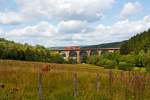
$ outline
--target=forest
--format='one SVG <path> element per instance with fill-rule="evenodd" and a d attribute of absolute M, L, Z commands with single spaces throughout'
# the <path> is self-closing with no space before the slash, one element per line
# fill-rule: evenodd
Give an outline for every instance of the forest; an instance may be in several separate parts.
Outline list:
<path fill-rule="evenodd" d="M 136 35 L 132 37 L 127 41 L 126 41 L 121 45 L 120 50 L 121 48 L 120 53 L 124 55 L 124 54 L 128 54 L 134 51 L 135 52 L 140 52 L 140 50 L 144 50 L 145 52 L 149 51 L 147 50 L 150 49 L 150 29 L 147 31 L 145 31 Z"/>
<path fill-rule="evenodd" d="M 40 45 L 32 46 L 26 43 L 25 44 L 15 43 L 14 41 L 10 41 L 3 38 L 0 38 L 0 59 L 9 59 L 18 60 L 33 61 L 47 62 L 58 63 L 63 63 L 64 61 L 62 56 L 58 54 L 55 54 L 51 53 L 49 49 L 45 48 L 45 47 Z"/>
<path fill-rule="evenodd" d="M 110 53 L 104 54 L 100 56 L 94 55 L 87 58 L 86 63 L 102 66 L 104 66 L 106 68 L 126 70 L 137 70 L 150 72 L 150 29 L 147 31 L 145 31 L 136 35 L 137 36 L 132 37 L 128 40 L 123 42 L 120 48 L 120 52 Z"/>

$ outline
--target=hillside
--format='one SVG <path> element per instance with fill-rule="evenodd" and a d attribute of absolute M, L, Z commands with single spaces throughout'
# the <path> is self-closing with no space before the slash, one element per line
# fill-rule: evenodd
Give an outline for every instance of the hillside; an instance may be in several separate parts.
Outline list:
<path fill-rule="evenodd" d="M 83 46 L 80 48 L 120 48 L 120 47 L 122 43 L 123 42 L 113 42 L 111 43 L 107 43 L 96 45 Z"/>
<path fill-rule="evenodd" d="M 63 62 L 63 58 L 59 55 L 53 55 L 52 56 L 51 51 L 44 47 L 40 45 L 32 46 L 28 44 L 22 44 L 13 42 L 15 41 L 10 41 L 3 38 L 0 38 L 0 59 L 6 59 L 21 60 L 31 61 L 35 61 L 50 62 L 61 63 Z"/>
<path fill-rule="evenodd" d="M 120 48 L 120 47 L 123 42 L 113 42 L 111 43 L 107 43 L 95 45 L 91 45 L 79 46 L 82 48 Z M 64 49 L 64 47 L 50 47 L 50 49 Z"/>
<path fill-rule="evenodd" d="M 121 46 L 121 54 L 128 54 L 133 51 L 138 52 L 141 50 L 144 50 L 146 52 L 150 47 L 150 29 L 147 31 L 145 31 L 136 35 L 136 36 L 131 37 L 129 40 L 124 42 Z"/>

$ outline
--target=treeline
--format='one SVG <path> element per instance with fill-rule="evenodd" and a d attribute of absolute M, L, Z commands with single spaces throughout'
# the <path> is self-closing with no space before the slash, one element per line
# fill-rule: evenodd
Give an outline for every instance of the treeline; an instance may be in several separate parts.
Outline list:
<path fill-rule="evenodd" d="M 40 45 L 33 46 L 26 44 L 15 43 L 14 41 L 10 41 L 3 39 L 5 38 L 0 38 L 0 59 L 8 59 L 19 60 L 34 61 L 50 62 L 55 63 L 63 63 L 64 61 L 63 57 L 62 56 L 58 54 L 53 53 L 52 54 L 50 50 Z"/>
<path fill-rule="evenodd" d="M 111 43 L 107 43 L 96 45 L 83 46 L 80 48 L 120 48 L 120 47 L 123 42 L 115 42 Z"/>
<path fill-rule="evenodd" d="M 121 45 L 120 52 L 110 53 L 103 54 L 100 56 L 94 56 L 94 55 L 87 58 L 86 63 L 93 64 L 100 66 L 102 66 L 106 68 L 112 68 L 116 69 L 129 70 L 142 69 L 148 72 L 150 72 L 150 28 L 149 30 L 137 35 L 133 37 L 127 41 L 126 41 Z"/>
<path fill-rule="evenodd" d="M 150 47 L 150 28 L 149 30 L 142 33 L 138 34 L 127 41 L 126 41 L 122 44 L 120 50 L 121 48 L 120 53 L 123 54 L 128 54 L 134 51 L 135 52 L 140 52 L 140 50 L 144 50 L 146 53 L 147 51 Z"/>
<path fill-rule="evenodd" d="M 102 67 L 109 69 L 114 69 L 129 70 L 129 71 L 132 70 L 141 70 L 145 71 L 150 72 L 150 53 L 145 53 L 142 49 L 139 53 L 133 52 L 127 55 L 122 55 L 118 52 L 112 53 L 107 53 L 103 54 L 100 56 L 94 55 L 87 58 L 86 63 L 92 64 L 100 66 L 104 66 Z"/>

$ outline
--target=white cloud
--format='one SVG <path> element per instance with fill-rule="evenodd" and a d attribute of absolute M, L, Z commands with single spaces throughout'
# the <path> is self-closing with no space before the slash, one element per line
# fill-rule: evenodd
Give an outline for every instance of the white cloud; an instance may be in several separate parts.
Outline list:
<path fill-rule="evenodd" d="M 88 26 L 87 25 L 89 24 L 85 21 L 71 20 L 67 21 L 62 21 L 58 24 L 58 28 L 59 32 L 68 33 L 79 33 L 87 31 Z"/>
<path fill-rule="evenodd" d="M 145 16 L 144 18 L 144 22 L 150 23 L 150 14 L 149 16 Z"/>
<path fill-rule="evenodd" d="M 140 32 L 142 32 L 150 28 L 150 16 L 145 16 L 143 19 L 134 21 L 127 20 L 127 18 L 133 14 L 135 14 L 142 10 L 142 5 L 137 2 L 129 2 L 125 4 L 120 14 L 121 20 L 116 22 L 112 25 L 107 25 L 101 24 L 97 26 L 100 21 L 101 17 L 104 16 L 105 12 L 112 7 L 116 0 L 15 0 L 17 3 L 17 11 L 0 12 L 0 24 L 13 24 L 24 23 L 21 25 L 17 25 L 9 27 L 5 25 L 0 25 L 5 29 L 0 29 L 0 37 L 5 37 L 8 39 L 14 40 L 18 42 L 27 42 L 33 44 L 41 44 L 47 46 L 53 46 L 76 45 L 82 45 L 97 44 L 106 42 L 119 41 L 126 39 Z"/>
<path fill-rule="evenodd" d="M 17 0 L 18 5 L 21 7 L 22 11 L 21 11 L 27 19 L 28 18 L 42 18 L 42 16 L 43 16 L 48 19 L 55 20 L 79 20 L 94 21 L 99 20 L 103 14 L 105 10 L 109 9 L 113 4 L 114 4 L 115 0 L 31 0 Z"/>
<path fill-rule="evenodd" d="M 143 9 L 142 5 L 138 2 L 133 2 L 135 3 L 129 2 L 126 4 L 125 4 L 120 14 L 120 17 L 124 19 L 130 17 L 128 16 L 133 15 L 139 12 Z"/>
<path fill-rule="evenodd" d="M 97 44 L 109 42 L 121 41 L 127 39 L 128 39 L 136 34 L 144 31 L 149 29 L 150 27 L 150 16 L 146 16 L 141 20 L 134 21 L 126 20 L 119 21 L 110 26 L 108 26 L 101 24 L 91 31 L 82 32 L 71 34 L 67 34 L 56 30 L 61 27 L 55 27 L 50 24 L 47 22 L 41 22 L 36 25 L 32 26 L 28 26 L 24 28 L 16 29 L 6 32 L 4 33 L 7 33 L 7 37 L 10 39 L 16 40 L 16 41 L 25 43 L 24 42 L 24 41 L 29 43 L 36 44 L 41 44 L 49 47 L 52 46 L 59 46 L 78 45 L 82 45 Z M 68 26 L 68 23 L 64 23 L 67 24 Z"/>
<path fill-rule="evenodd" d="M 4 32 L 1 28 L 0 31 L 0 33 L 3 33 Z"/>
<path fill-rule="evenodd" d="M 5 12 L 1 13 L 0 11 L 0 24 L 17 24 L 23 21 L 23 17 L 20 16 L 22 15 L 20 15 L 15 12 Z"/>
<path fill-rule="evenodd" d="M 0 37 L 4 37 L 3 38 L 5 37 L 5 33 L 4 30 L 0 29 Z"/>
<path fill-rule="evenodd" d="M 111 26 L 107 26 L 101 25 L 97 27 L 97 31 L 104 33 L 105 33 L 109 34 L 109 38 L 110 40 L 108 41 L 115 40 L 122 40 L 130 38 L 130 37 L 135 35 L 136 34 L 144 31 L 149 29 L 150 27 L 150 16 L 145 16 L 142 20 L 134 21 L 125 20 L 119 21 L 115 23 Z M 115 37 L 117 38 L 112 38 Z"/>
<path fill-rule="evenodd" d="M 56 32 L 55 28 L 50 24 L 47 22 L 43 21 L 34 26 L 28 26 L 24 28 L 16 29 L 9 31 L 8 30 L 7 36 L 14 36 L 17 37 L 15 36 L 20 37 L 33 37 L 31 38 L 46 37 L 47 38 L 53 36 Z"/>

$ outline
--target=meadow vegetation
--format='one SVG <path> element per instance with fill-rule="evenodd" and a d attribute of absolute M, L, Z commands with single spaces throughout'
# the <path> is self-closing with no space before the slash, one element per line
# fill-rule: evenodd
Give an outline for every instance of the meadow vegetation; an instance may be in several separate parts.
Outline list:
<path fill-rule="evenodd" d="M 39 87 L 39 72 L 40 68 L 44 65 L 49 65 L 49 71 L 45 72 L 42 72 L 41 84 L 42 88 L 41 92 L 42 94 L 42 98 L 45 100 L 75 100 L 73 99 L 80 100 L 149 100 L 150 96 L 150 76 L 148 73 L 140 72 L 128 71 L 124 71 L 113 69 L 105 69 L 102 67 L 100 67 L 92 65 L 84 64 L 55 64 L 35 62 L 14 61 L 8 60 L 0 60 L 0 84 L 4 84 L 4 87 L 0 87 L 0 100 L 37 100 L 39 97 L 38 91 Z M 74 96 L 74 92 L 78 93 L 76 94 L 78 95 Z M 74 79 L 76 80 L 76 84 L 74 84 Z M 76 78 L 74 78 L 75 76 L 74 76 L 76 72 Z"/>
<path fill-rule="evenodd" d="M 122 44 L 120 52 L 109 53 L 105 53 L 101 55 L 92 55 L 83 59 L 85 64 L 76 64 L 75 65 L 76 61 L 70 58 L 69 61 L 64 61 L 63 56 L 51 52 L 49 49 L 39 45 L 33 46 L 26 44 L 21 44 L 10 41 L 0 38 L 0 59 L 4 59 L 0 61 L 0 100 L 43 100 L 104 100 L 150 100 L 150 49 L 149 51 L 150 45 L 150 30 L 137 35 L 126 41 Z M 48 65 L 47 69 L 42 71 L 41 68 L 46 65 Z M 7 59 L 15 59 L 13 60 L 5 60 Z M 32 62 L 36 60 L 38 62 Z M 61 64 L 65 62 L 67 64 Z M 20 60 L 22 61 L 15 61 Z"/>
<path fill-rule="evenodd" d="M 108 53 L 98 56 L 100 55 L 93 55 L 87 58 L 86 63 L 92 64 L 100 66 L 101 66 L 105 67 L 103 68 L 114 69 L 128 70 L 129 71 L 134 70 L 146 72 L 150 72 L 150 51 L 149 53 L 145 53 L 142 49 L 140 52 L 133 52 L 129 54 L 125 55 L 122 55 L 118 52 L 112 53 Z"/>
<path fill-rule="evenodd" d="M 129 70 L 136 70 L 150 72 L 150 28 L 149 30 L 138 34 L 132 37 L 128 40 L 121 43 L 120 50 L 119 52 L 111 53 L 107 53 L 100 56 L 96 55 L 93 55 L 87 58 L 86 63 L 92 64 L 100 66 L 104 66 L 105 68 L 114 69 L 112 68 L 118 69 L 131 71 Z"/>

